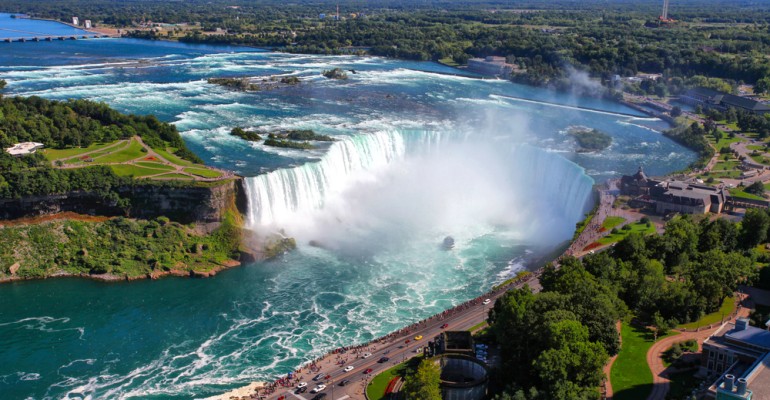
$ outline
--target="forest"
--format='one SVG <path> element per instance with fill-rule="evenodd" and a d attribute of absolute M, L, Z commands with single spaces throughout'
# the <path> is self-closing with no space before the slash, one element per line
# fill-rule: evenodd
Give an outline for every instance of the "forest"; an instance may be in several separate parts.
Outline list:
<path fill-rule="evenodd" d="M 0 148 L 7 148 L 16 143 L 30 141 L 43 143 L 46 147 L 59 149 L 63 148 L 87 146 L 93 143 L 108 142 L 138 135 L 151 147 L 161 148 L 172 147 L 177 149 L 176 155 L 193 162 L 202 162 L 199 158 L 187 148 L 183 140 L 174 126 L 160 121 L 154 116 L 123 115 L 105 104 L 86 100 L 52 101 L 33 96 L 28 98 L 16 97 L 0 97 Z M 132 179 L 118 176 L 107 166 L 94 166 L 82 168 L 64 169 L 55 168 L 43 155 L 37 153 L 22 157 L 13 157 L 3 151 L 0 155 L 0 198 L 20 198 L 24 196 L 58 194 L 79 190 L 94 192 L 106 200 L 120 204 L 126 202 L 117 195 L 118 187 L 134 184 Z M 152 183 L 160 185 L 173 183 Z"/>
<path fill-rule="evenodd" d="M 735 224 L 724 219 L 695 221 L 688 216 L 679 217 L 669 221 L 663 234 L 646 236 L 631 234 L 608 251 L 586 256 L 583 260 L 568 257 L 561 260 L 559 269 L 547 265 L 540 279 L 543 290 L 535 294 L 527 287 L 509 292 L 497 301 L 489 316 L 492 334 L 503 349 L 503 381 L 513 382 L 500 399 L 599 398 L 596 389 L 602 379 L 602 369 L 609 357 L 619 352 L 619 339 L 615 325 L 617 320 L 635 318 L 642 326 L 652 326 L 662 332 L 678 324 L 694 321 L 706 314 L 718 310 L 725 298 L 731 296 L 739 283 L 757 281 L 756 264 L 769 262 L 767 254 L 756 251 L 756 246 L 767 242 L 770 216 L 765 210 L 751 209 L 741 224 Z M 763 274 L 759 284 L 770 285 L 770 274 Z"/>
<path fill-rule="evenodd" d="M 0 0 L 0 9 L 67 21 L 74 15 L 128 30 L 136 29 L 133 36 L 147 38 L 176 38 L 185 42 L 233 44 L 275 48 L 291 52 L 332 54 L 361 53 L 418 60 L 430 60 L 464 64 L 468 58 L 492 55 L 505 56 L 524 71 L 513 76 L 515 81 L 537 85 L 563 85 L 573 68 L 606 80 L 615 74 L 629 76 L 641 71 L 681 77 L 700 75 L 754 83 L 770 76 L 770 66 L 764 54 L 770 53 L 770 5 L 749 1 L 679 1 L 671 6 L 670 15 L 676 21 L 669 23 L 658 22 L 660 3 L 629 0 L 612 2 L 559 0 L 554 2 L 532 1 L 517 2 L 514 6 L 504 1 L 425 1 L 383 0 L 363 3 L 350 0 L 340 2 L 340 21 L 333 18 L 336 2 L 297 2 L 289 4 L 272 0 L 257 3 L 241 1 L 190 1 L 180 8 L 179 3 L 150 0 L 115 1 L 111 0 L 69 0 L 53 3 Z M 154 24 L 180 24 L 158 30 L 146 30 Z"/>

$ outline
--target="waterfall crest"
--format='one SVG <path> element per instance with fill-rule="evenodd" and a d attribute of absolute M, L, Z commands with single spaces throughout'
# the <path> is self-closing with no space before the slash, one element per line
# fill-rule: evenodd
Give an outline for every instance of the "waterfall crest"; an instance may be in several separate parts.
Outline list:
<path fill-rule="evenodd" d="M 321 209 L 330 196 L 340 193 L 353 183 L 355 174 L 375 170 L 404 159 L 409 154 L 440 151 L 441 144 L 464 139 L 456 134 L 425 131 L 389 131 L 354 136 L 340 140 L 334 143 L 320 161 L 307 163 L 301 166 L 279 170 L 245 179 L 248 201 L 248 223 L 251 228 L 262 226 L 278 225 L 299 214 Z M 581 167 L 558 155 L 532 146 L 520 144 L 513 146 L 505 164 L 511 170 L 505 174 L 509 182 L 500 182 L 502 190 L 514 190 L 522 192 L 521 198 L 527 202 L 535 202 L 537 212 L 545 211 L 551 216 L 561 220 L 578 221 L 587 209 L 593 183 L 593 179 L 586 175 Z"/>

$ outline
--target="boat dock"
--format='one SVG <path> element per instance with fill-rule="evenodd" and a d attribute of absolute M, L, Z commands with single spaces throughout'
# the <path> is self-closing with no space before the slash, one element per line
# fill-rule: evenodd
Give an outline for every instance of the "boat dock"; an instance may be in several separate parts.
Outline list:
<path fill-rule="evenodd" d="M 58 40 L 62 41 L 67 40 L 80 40 L 89 39 L 104 38 L 119 37 L 117 36 L 95 33 L 88 33 L 90 34 L 76 35 L 66 35 L 62 36 L 56 35 L 27 36 L 22 36 L 11 38 L 5 38 L 1 40 L 6 43 L 19 42 L 34 42 L 49 41 L 47 42 Z"/>

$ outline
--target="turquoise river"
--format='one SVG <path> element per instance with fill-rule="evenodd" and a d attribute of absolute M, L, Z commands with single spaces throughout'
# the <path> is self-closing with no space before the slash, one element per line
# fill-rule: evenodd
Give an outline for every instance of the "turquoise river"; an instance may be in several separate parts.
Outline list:
<path fill-rule="evenodd" d="M 666 124 L 611 102 L 513 84 L 503 80 L 482 80 L 434 63 L 411 62 L 370 57 L 294 55 L 245 48 L 213 47 L 122 39 L 0 44 L 0 78 L 9 81 L 5 95 L 39 96 L 51 99 L 87 98 L 108 103 L 122 112 L 154 115 L 177 126 L 192 149 L 208 163 L 246 176 L 249 228 L 262 232 L 280 229 L 298 239 L 299 249 L 274 260 L 234 268 L 209 279 L 174 278 L 126 283 L 106 283 L 70 278 L 0 284 L 0 392 L 2 399 L 184 399 L 208 396 L 258 380 L 270 380 L 335 347 L 367 341 L 474 297 L 523 268 L 527 261 L 563 245 L 586 211 L 594 182 L 634 171 L 641 163 L 651 175 L 679 170 L 695 159 L 693 153 L 660 135 Z M 339 140 L 312 151 L 274 149 L 228 135 L 234 126 L 262 130 L 308 128 Z M 209 77 L 292 75 L 303 80 L 299 86 L 252 93 L 235 92 L 206 82 Z M 612 147 L 597 153 L 579 153 L 565 130 L 576 125 L 596 128 L 613 136 Z M 335 66 L 349 71 L 347 81 L 327 80 L 320 73 Z M 446 235 L 456 238 L 456 248 L 447 252 L 439 246 Z"/>

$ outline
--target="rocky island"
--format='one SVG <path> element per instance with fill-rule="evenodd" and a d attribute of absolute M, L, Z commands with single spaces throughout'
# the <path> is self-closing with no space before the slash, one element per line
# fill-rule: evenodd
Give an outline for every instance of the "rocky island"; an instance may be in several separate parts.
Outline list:
<path fill-rule="evenodd" d="M 577 151 L 580 152 L 592 152 L 604 150 L 612 144 L 612 137 L 605 133 L 598 130 L 581 126 L 572 126 L 568 128 L 567 133 L 575 139 L 579 147 Z"/>

